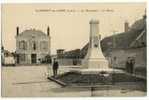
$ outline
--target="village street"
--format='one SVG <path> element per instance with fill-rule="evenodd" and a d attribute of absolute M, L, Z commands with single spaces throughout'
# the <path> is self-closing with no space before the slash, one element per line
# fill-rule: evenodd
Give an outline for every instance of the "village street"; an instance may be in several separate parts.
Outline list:
<path fill-rule="evenodd" d="M 139 86 L 139 84 L 133 85 L 134 87 L 134 90 L 124 89 L 121 88 L 121 85 L 119 89 L 111 89 L 111 90 L 108 88 L 95 88 L 92 94 L 90 88 L 74 88 L 62 87 L 58 84 L 47 79 L 46 77 L 47 69 L 47 65 L 43 65 L 41 66 L 24 66 L 6 67 L 2 67 L 2 96 L 5 97 L 90 97 L 91 95 L 94 96 L 145 96 L 146 94 L 146 92 L 135 90 L 135 88 Z M 60 66 L 60 68 L 59 73 L 63 73 L 73 69 L 75 68 L 74 66 L 70 67 L 64 66 Z M 52 75 L 52 70 L 49 70 L 50 74 Z M 78 66 L 77 68 L 79 68 Z M 129 88 L 129 85 L 128 86 Z"/>

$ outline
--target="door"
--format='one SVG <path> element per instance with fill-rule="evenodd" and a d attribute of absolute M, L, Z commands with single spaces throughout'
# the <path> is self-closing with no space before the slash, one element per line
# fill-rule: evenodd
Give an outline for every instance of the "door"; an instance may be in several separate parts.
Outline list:
<path fill-rule="evenodd" d="M 16 57 L 16 63 L 19 64 L 20 62 L 19 54 L 17 54 Z"/>
<path fill-rule="evenodd" d="M 36 63 L 37 55 L 35 54 L 31 54 L 31 58 L 32 64 L 35 64 Z"/>

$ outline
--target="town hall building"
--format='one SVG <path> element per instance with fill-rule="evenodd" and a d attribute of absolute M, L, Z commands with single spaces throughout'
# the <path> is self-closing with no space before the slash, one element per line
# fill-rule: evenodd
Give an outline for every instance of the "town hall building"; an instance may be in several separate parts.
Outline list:
<path fill-rule="evenodd" d="M 16 63 L 19 64 L 36 64 L 40 63 L 41 60 L 45 58 L 45 56 L 50 55 L 50 29 L 48 26 L 47 30 L 47 34 L 46 34 L 43 32 L 39 30 L 34 29 L 24 30 L 24 31 L 20 33 L 19 31 L 19 27 L 17 27 L 16 30 L 17 31 L 16 34 Z"/>

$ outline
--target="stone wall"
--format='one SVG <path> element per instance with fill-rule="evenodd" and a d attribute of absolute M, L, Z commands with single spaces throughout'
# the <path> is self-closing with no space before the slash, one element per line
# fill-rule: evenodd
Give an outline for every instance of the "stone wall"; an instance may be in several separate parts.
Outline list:
<path fill-rule="evenodd" d="M 125 68 L 125 64 L 128 57 L 133 57 L 135 60 L 135 68 L 138 67 L 146 67 L 146 55 L 147 57 L 146 52 L 146 47 L 142 47 L 144 48 L 139 48 L 135 49 L 137 48 L 132 49 L 128 49 L 124 50 L 123 49 L 117 50 L 111 52 L 111 58 L 114 59 L 112 58 L 116 57 L 116 63 L 119 65 L 117 67 L 121 68 Z"/>

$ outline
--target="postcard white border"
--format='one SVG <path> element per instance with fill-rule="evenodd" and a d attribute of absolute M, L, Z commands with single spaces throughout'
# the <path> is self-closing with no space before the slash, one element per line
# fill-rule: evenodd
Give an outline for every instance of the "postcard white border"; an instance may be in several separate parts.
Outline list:
<path fill-rule="evenodd" d="M 99 0 L 1 0 L 1 4 L 3 3 L 101 3 L 104 2 L 104 3 L 116 3 L 117 1 L 118 3 L 137 3 L 137 2 L 147 2 L 147 17 L 149 13 L 149 7 L 148 7 L 148 2 L 147 1 L 149 0 L 103 0 L 102 1 L 100 0 L 100 1 Z M 16 98 L 16 97 L 15 98 L 3 98 L 2 96 L 1 99 L 3 100 L 3 99 L 13 99 L 13 100 L 19 100 L 22 99 L 22 100 L 26 100 L 26 99 L 36 99 L 36 100 L 47 99 L 49 100 L 50 99 L 50 100 L 57 100 L 57 99 L 60 99 L 60 100 L 70 100 L 71 99 L 71 100 L 76 100 L 77 99 L 78 100 L 86 99 L 86 100 L 109 100 L 110 99 L 110 100 L 126 100 L 127 99 L 127 100 L 132 100 L 132 99 L 139 100 L 141 99 L 141 100 L 146 100 L 146 99 L 149 99 L 148 95 L 149 96 L 149 93 L 147 92 L 147 97 L 77 97 L 76 99 L 74 96 L 73 98 L 68 98 L 68 97 L 55 97 L 53 98 L 53 97 L 41 98 L 39 97 L 40 98 L 32 97 L 32 98 Z M 149 36 L 147 35 L 147 52 L 148 52 L 149 49 L 148 50 Z M 149 23 L 148 23 L 149 19 L 147 18 L 147 30 L 148 30 L 149 27 Z M 148 67 L 148 62 L 149 62 L 149 59 L 147 59 L 147 67 Z M 149 77 L 149 75 L 147 74 L 147 81 Z M 0 32 L 1 32 L 1 25 L 2 23 L 0 25 Z M 1 18 L 1 11 L 0 11 L 0 18 Z M 147 53 L 147 58 L 148 58 L 149 54 Z M 147 90 L 149 90 L 149 87 L 147 87 Z M 0 81 L 0 86 L 1 86 L 1 81 Z M 147 34 L 149 34 L 148 31 L 147 31 Z M 1 61 L 1 57 L 0 57 L 0 61 Z M 1 73 L 1 69 L 0 69 L 0 73 Z M 147 73 L 149 72 L 149 71 L 147 70 Z M 0 35 L 0 38 L 1 38 L 1 35 Z M 0 5 L 0 7 L 2 6 Z M 0 93 L 2 92 L 0 91 Z M 14 92 L 15 92 L 15 89 Z M 147 82 L 148 83 L 148 81 Z M 148 68 L 147 69 L 148 69 Z"/>

